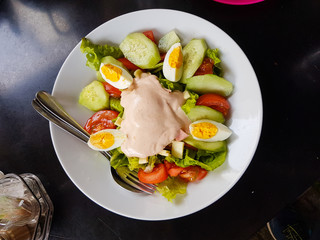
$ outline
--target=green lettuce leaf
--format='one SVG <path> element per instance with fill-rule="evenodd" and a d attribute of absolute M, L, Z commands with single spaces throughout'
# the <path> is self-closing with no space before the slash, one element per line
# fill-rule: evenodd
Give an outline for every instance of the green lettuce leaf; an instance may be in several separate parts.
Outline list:
<path fill-rule="evenodd" d="M 168 80 L 164 78 L 162 71 L 156 71 L 158 72 L 152 72 L 153 74 L 157 76 L 160 83 L 163 87 L 173 91 L 177 90 L 183 92 L 185 88 L 184 84 L 177 82 L 173 82 Z M 161 69 L 162 70 L 162 66 Z"/>
<path fill-rule="evenodd" d="M 111 97 L 110 96 L 109 101 L 110 109 L 112 110 L 119 111 L 117 112 L 121 113 L 125 110 L 124 109 L 121 105 L 120 103 L 120 99 Z"/>
<path fill-rule="evenodd" d="M 128 159 L 125 154 L 124 155 L 120 148 L 118 148 L 111 151 L 112 156 L 110 160 L 110 165 L 115 169 L 117 169 L 119 167 L 128 166 L 129 162 L 128 163 Z"/>
<path fill-rule="evenodd" d="M 148 157 L 148 163 L 144 164 L 139 164 L 139 158 L 135 157 L 128 157 L 128 163 L 129 161 L 128 168 L 132 171 L 133 171 L 141 169 L 145 169 L 147 166 L 151 171 L 154 167 L 156 163 L 157 164 L 161 162 L 157 156 L 152 156 Z"/>
<path fill-rule="evenodd" d="M 162 194 L 163 196 L 167 198 L 168 201 L 172 202 L 173 199 L 175 199 L 177 194 L 185 194 L 186 192 L 187 187 L 187 183 L 179 178 L 172 177 L 168 177 L 166 180 L 158 184 L 157 183 L 157 188 L 158 192 Z"/>
<path fill-rule="evenodd" d="M 184 90 L 184 88 L 183 84 L 176 82 L 172 82 L 164 78 L 159 78 L 159 81 L 163 87 L 164 87 L 171 90 L 172 91 L 179 90 L 177 91 L 183 92 Z"/>
<path fill-rule="evenodd" d="M 139 158 L 137 157 L 128 157 L 128 163 L 129 161 L 128 168 L 132 171 L 138 170 L 142 168 L 143 169 L 145 168 L 145 164 L 139 164 Z"/>
<path fill-rule="evenodd" d="M 223 74 L 221 65 L 221 61 L 219 57 L 219 50 L 217 49 L 207 49 L 206 53 L 206 57 L 208 57 L 214 60 L 214 65 L 213 69 L 214 73 L 215 74 L 221 77 Z"/>
<path fill-rule="evenodd" d="M 184 85 L 178 82 L 173 82 L 163 78 L 159 78 L 159 80 L 162 86 L 165 88 L 169 89 L 173 91 L 177 90 L 183 92 L 185 87 L 184 86 Z"/>
<path fill-rule="evenodd" d="M 217 64 L 221 62 L 221 61 L 219 57 L 219 50 L 217 49 L 207 49 L 206 53 L 206 57 L 208 57 L 214 60 L 214 64 Z"/>
<path fill-rule="evenodd" d="M 160 159 L 156 156 L 150 156 L 148 159 L 147 169 L 148 168 L 151 170 L 154 168 L 155 164 L 161 163 Z"/>
<path fill-rule="evenodd" d="M 196 102 L 199 97 L 199 95 L 193 92 L 189 91 L 190 96 L 182 106 L 182 110 L 187 114 L 189 113 L 191 108 L 193 108 L 196 104 Z"/>
<path fill-rule="evenodd" d="M 192 150 L 186 149 L 185 151 L 184 158 L 182 159 L 176 158 L 172 156 L 166 157 L 166 160 L 170 162 L 174 162 L 177 166 L 183 167 L 194 166 L 199 166 L 204 169 L 210 171 L 214 170 L 215 169 L 223 164 L 226 158 L 227 152 L 227 150 L 219 152 L 215 152 L 203 150 L 199 150 L 196 152 Z"/>
<path fill-rule="evenodd" d="M 123 56 L 123 54 L 120 49 L 119 47 L 112 46 L 106 45 L 108 44 L 102 45 L 94 44 L 89 40 L 85 38 L 82 38 L 82 40 L 80 48 L 81 52 L 86 54 L 86 56 L 87 60 L 86 65 L 95 70 L 98 71 L 100 66 L 101 60 L 103 57 L 107 56 L 111 56 L 117 59 Z"/>
<path fill-rule="evenodd" d="M 206 166 L 203 167 L 204 169 L 209 170 L 211 171 L 217 168 L 222 165 L 225 161 L 227 153 L 227 150 L 219 152 L 214 152 L 203 150 L 198 150 L 196 158 L 200 160 L 199 161 L 206 165 Z M 207 167 L 207 169 L 205 168 Z"/>

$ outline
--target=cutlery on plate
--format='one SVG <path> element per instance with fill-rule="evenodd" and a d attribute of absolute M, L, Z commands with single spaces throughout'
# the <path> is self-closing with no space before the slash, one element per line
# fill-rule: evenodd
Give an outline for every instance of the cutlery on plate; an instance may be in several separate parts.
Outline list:
<path fill-rule="evenodd" d="M 44 91 L 38 91 L 36 95 L 32 102 L 33 108 L 42 116 L 59 127 L 86 143 L 87 143 L 90 137 L 90 134 L 82 128 L 82 126 L 75 121 L 62 107 L 50 94 Z M 114 180 L 122 187 L 130 191 L 134 192 L 151 194 L 156 190 L 156 186 L 152 184 L 146 184 L 139 181 L 138 177 L 136 172 L 131 171 L 127 168 L 121 168 L 121 171 L 117 171 L 111 166 L 111 173 Z M 109 152 L 105 151 L 100 151 L 100 153 L 110 160 L 112 156 Z"/>

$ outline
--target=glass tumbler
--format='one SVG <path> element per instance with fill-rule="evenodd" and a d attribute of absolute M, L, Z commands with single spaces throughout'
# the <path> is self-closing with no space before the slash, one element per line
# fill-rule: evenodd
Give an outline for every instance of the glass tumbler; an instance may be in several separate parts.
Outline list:
<path fill-rule="evenodd" d="M 40 180 L 34 174 L 24 174 L 20 175 L 12 174 L 5 174 L 7 175 L 0 174 L 0 240 L 43 240 L 48 239 L 51 223 L 53 211 L 53 205 Z"/>

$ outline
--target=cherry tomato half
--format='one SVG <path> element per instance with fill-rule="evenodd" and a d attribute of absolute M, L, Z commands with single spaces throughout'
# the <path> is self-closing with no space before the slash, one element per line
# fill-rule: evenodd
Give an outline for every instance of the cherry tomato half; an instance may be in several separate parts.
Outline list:
<path fill-rule="evenodd" d="M 161 53 L 160 56 L 162 62 L 163 62 L 167 53 Z"/>
<path fill-rule="evenodd" d="M 143 34 L 155 43 L 155 39 L 154 36 L 153 31 L 150 30 L 148 31 L 143 32 Z"/>
<path fill-rule="evenodd" d="M 208 172 L 208 171 L 202 168 L 200 168 L 199 171 L 198 176 L 196 180 L 199 181 L 203 179 L 205 176 L 206 178 L 206 176 Z"/>
<path fill-rule="evenodd" d="M 164 162 L 168 173 L 171 177 L 175 177 L 179 175 L 183 170 L 184 168 L 178 166 L 174 163 L 171 163 L 167 161 Z"/>
<path fill-rule="evenodd" d="M 184 168 L 182 172 L 179 175 L 182 179 L 186 181 L 191 182 L 197 181 L 203 179 L 207 174 L 207 170 L 200 168 L 202 167 L 196 166 L 191 166 Z"/>
<path fill-rule="evenodd" d="M 117 59 L 117 60 L 123 63 L 125 67 L 129 70 L 136 71 L 134 70 L 140 69 L 139 67 L 134 64 L 126 58 L 121 58 Z"/>
<path fill-rule="evenodd" d="M 206 59 L 205 57 L 202 63 L 197 70 L 194 75 L 194 76 L 201 75 L 209 74 L 213 74 L 213 72 L 214 60 L 212 59 L 207 57 Z"/>
<path fill-rule="evenodd" d="M 117 88 L 114 87 L 110 84 L 106 82 L 103 82 L 104 87 L 106 91 L 107 92 L 108 92 L 110 96 L 116 98 L 120 98 L 121 96 L 121 91 Z"/>
<path fill-rule="evenodd" d="M 116 111 L 112 110 L 101 110 L 92 115 L 87 121 L 84 127 L 85 130 L 90 134 L 91 134 L 95 133 L 104 129 L 115 129 L 116 127 L 112 121 L 113 119 L 117 118 L 118 114 L 120 114 Z"/>
<path fill-rule="evenodd" d="M 197 100 L 196 105 L 200 105 L 207 106 L 218 111 L 222 112 L 225 117 L 228 115 L 230 109 L 230 105 L 227 99 L 217 94 L 212 93 L 208 93 L 208 94 L 201 95 Z"/>
<path fill-rule="evenodd" d="M 184 168 L 182 172 L 178 175 L 186 181 L 190 182 L 194 182 L 197 178 L 199 171 L 199 167 L 195 166 L 191 166 Z"/>
<path fill-rule="evenodd" d="M 158 164 L 157 164 L 150 173 L 145 172 L 143 169 L 140 169 L 138 173 L 138 177 L 141 182 L 146 183 L 154 184 L 162 182 L 167 179 L 168 175 L 165 165 L 162 163 Z"/>

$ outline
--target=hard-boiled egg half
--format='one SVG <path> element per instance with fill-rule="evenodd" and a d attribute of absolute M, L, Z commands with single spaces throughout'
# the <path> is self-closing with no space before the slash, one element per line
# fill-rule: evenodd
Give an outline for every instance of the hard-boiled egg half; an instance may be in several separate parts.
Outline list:
<path fill-rule="evenodd" d="M 190 132 L 194 139 L 207 142 L 222 141 L 228 138 L 232 133 L 232 132 L 229 128 L 222 124 L 211 120 L 206 119 L 202 119 L 194 122 L 189 125 L 189 128 Z"/>
<path fill-rule="evenodd" d="M 95 150 L 100 151 L 108 151 L 117 148 L 122 144 L 125 139 L 125 136 L 120 130 L 116 129 L 105 129 L 100 131 L 99 131 L 91 135 L 90 136 L 90 140 L 89 138 L 88 143 L 89 147 Z"/>
<path fill-rule="evenodd" d="M 183 59 L 182 48 L 180 43 L 176 43 L 171 46 L 171 47 L 167 53 L 164 60 L 163 67 L 163 73 L 166 79 L 170 80 L 171 81 L 176 82 L 180 80 L 183 72 Z"/>
<path fill-rule="evenodd" d="M 113 86 L 119 89 L 125 89 L 129 87 L 132 83 L 133 79 L 129 72 L 121 67 L 114 64 L 109 63 L 107 64 L 101 63 L 100 68 L 100 72 L 104 80 Z"/>

